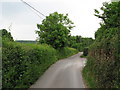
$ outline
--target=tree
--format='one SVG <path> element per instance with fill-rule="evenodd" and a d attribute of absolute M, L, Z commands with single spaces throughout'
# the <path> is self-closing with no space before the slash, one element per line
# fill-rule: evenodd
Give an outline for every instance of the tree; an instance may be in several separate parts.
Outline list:
<path fill-rule="evenodd" d="M 56 49 L 65 47 L 66 46 L 67 46 L 69 41 L 68 40 L 69 34 L 70 36 L 70 31 L 74 26 L 73 27 L 73 22 L 68 18 L 68 14 L 64 15 L 63 14 L 59 14 L 56 12 L 53 13 L 48 16 L 45 17 L 47 18 L 42 21 L 42 24 L 37 24 L 37 26 L 39 30 L 38 32 L 37 30 L 37 32 L 39 36 L 39 42 L 41 43 L 45 43 L 50 45 Z"/>
<path fill-rule="evenodd" d="M 76 38 L 76 43 L 80 43 L 81 42 L 81 38 L 83 37 L 77 35 Z"/>
<path fill-rule="evenodd" d="M 102 11 L 102 13 L 99 13 L 101 12 L 95 9 L 95 16 L 96 16 L 101 19 L 104 21 L 100 23 L 101 27 L 95 32 L 95 39 L 96 37 L 98 41 L 102 40 L 102 38 L 106 38 L 108 36 L 108 32 L 110 32 L 109 29 L 112 28 L 118 28 L 119 30 L 120 26 L 120 1 L 118 2 L 113 2 L 109 4 L 105 2 L 104 4 L 103 2 L 103 6 L 100 8 Z M 120 32 L 115 32 L 118 33 Z"/>
<path fill-rule="evenodd" d="M 1 29 L 0 32 L 0 38 L 1 36 L 3 41 L 4 40 L 14 41 L 12 36 L 10 32 L 9 32 L 5 29 Z"/>
<path fill-rule="evenodd" d="M 83 51 L 85 47 L 88 47 L 95 41 L 91 38 L 85 38 L 81 36 L 77 36 L 79 35 L 75 36 L 70 36 L 69 39 L 69 47 L 75 48 L 76 49 L 80 51 Z"/>
<path fill-rule="evenodd" d="M 97 17 L 102 19 L 103 21 L 104 22 L 99 25 L 105 25 L 107 29 L 108 28 L 112 28 L 119 27 L 120 29 L 120 1 L 118 2 L 113 2 L 109 4 L 105 2 L 104 4 L 103 2 L 103 6 L 99 9 L 101 9 L 103 13 L 101 13 L 97 10 L 95 8 L 95 16 L 97 16 Z"/>
<path fill-rule="evenodd" d="M 71 47 L 76 43 L 76 36 L 72 36 L 70 35 L 68 39 L 69 41 L 69 42 L 68 46 Z"/>

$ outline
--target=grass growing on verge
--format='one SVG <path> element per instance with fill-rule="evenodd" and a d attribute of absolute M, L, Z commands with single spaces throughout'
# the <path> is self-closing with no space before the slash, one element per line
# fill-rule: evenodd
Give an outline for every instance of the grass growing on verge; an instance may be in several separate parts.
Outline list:
<path fill-rule="evenodd" d="M 88 88 L 96 88 L 95 81 L 93 76 L 86 67 L 85 67 L 82 72 L 82 75 L 84 80 L 87 87 Z"/>
<path fill-rule="evenodd" d="M 90 66 L 93 65 L 94 61 L 94 59 L 90 57 L 87 57 L 87 59 L 88 59 L 85 67 L 83 68 L 82 73 L 83 78 L 88 89 L 89 88 L 97 88 L 97 87 L 93 73 L 90 72 L 93 72 L 93 68 Z"/>
<path fill-rule="evenodd" d="M 93 77 L 93 76 L 89 70 L 89 66 L 88 65 L 92 65 L 88 63 L 90 63 L 88 60 L 87 65 L 87 66 L 84 67 L 82 71 L 82 74 L 84 82 L 86 86 L 86 88 L 96 88 L 95 81 Z M 88 56 L 84 56 L 84 54 L 83 54 L 79 57 L 84 58 L 90 58 Z M 84 53 L 84 52 L 83 51 L 83 53 Z"/>

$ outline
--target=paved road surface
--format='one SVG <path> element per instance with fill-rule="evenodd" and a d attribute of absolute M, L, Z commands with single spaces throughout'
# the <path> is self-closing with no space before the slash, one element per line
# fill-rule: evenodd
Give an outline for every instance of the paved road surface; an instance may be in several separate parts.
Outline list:
<path fill-rule="evenodd" d="M 40 77 L 35 84 L 34 84 L 29 88 L 85 88 L 85 86 L 82 79 L 81 71 L 85 64 L 86 60 L 85 58 L 80 58 L 80 55 L 83 53 L 79 53 L 77 54 L 72 56 L 68 58 L 60 60 L 51 66 L 43 75 L 43 76 Z"/>

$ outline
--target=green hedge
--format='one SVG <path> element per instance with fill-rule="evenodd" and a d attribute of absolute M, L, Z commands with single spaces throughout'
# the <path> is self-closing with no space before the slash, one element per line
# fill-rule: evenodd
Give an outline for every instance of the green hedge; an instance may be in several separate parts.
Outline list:
<path fill-rule="evenodd" d="M 71 48 L 67 48 L 69 47 L 63 49 L 59 52 L 60 51 L 56 50 L 50 46 L 46 45 L 28 44 L 22 44 L 14 42 L 11 42 L 3 41 L 2 53 L 2 57 L 3 69 L 2 67 L 3 74 L 3 78 L 2 76 L 3 82 L 3 88 L 27 88 L 35 82 L 45 71 L 51 64 L 55 63 L 58 59 L 67 57 L 68 56 L 72 55 L 78 52 L 77 51 L 77 50 Z"/>
<path fill-rule="evenodd" d="M 115 29 L 116 28 L 112 29 L 107 29 L 109 30 L 105 33 L 111 36 L 105 36 L 107 37 L 103 39 L 99 42 L 96 40 L 95 42 L 89 49 L 88 61 L 86 67 L 85 67 L 83 72 L 87 81 L 90 84 L 87 86 L 102 88 L 120 88 L 120 70 L 119 72 L 120 68 L 120 61 L 119 63 L 120 58 L 119 57 L 120 53 L 119 49 L 120 45 L 119 35 L 120 33 L 119 29 Z M 94 80 L 93 80 L 95 84 L 93 85 L 95 86 L 91 86 L 90 82 L 88 81 L 90 77 L 96 79 Z M 113 31 L 114 33 L 111 35 L 110 35 Z M 90 73 L 90 74 L 88 77 L 87 74 Z M 85 71 L 87 70 L 88 72 Z M 92 75 L 93 77 L 90 76 Z"/>
<path fill-rule="evenodd" d="M 96 11 L 95 17 L 96 16 L 104 21 L 101 23 L 100 24 L 100 28 L 96 31 L 95 36 L 95 42 L 91 45 L 89 49 L 88 60 L 86 65 L 83 71 L 83 76 L 87 82 L 88 86 L 94 88 L 119 88 L 120 90 L 120 16 L 120 0 L 119 2 L 105 3 L 103 3 L 103 7 L 102 5 L 101 9 L 103 13 L 101 14 L 98 10 L 94 10 Z M 91 85 L 91 81 L 95 84 L 93 85 L 92 83 Z M 93 79 L 90 81 L 89 78 Z"/>

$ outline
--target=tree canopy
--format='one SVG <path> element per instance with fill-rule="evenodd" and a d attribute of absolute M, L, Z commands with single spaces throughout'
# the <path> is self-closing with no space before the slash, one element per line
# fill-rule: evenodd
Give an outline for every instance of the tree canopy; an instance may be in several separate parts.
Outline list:
<path fill-rule="evenodd" d="M 2 38 L 4 40 L 14 41 L 12 36 L 10 32 L 9 32 L 5 29 L 1 29 L 0 32 L 0 38 Z"/>
<path fill-rule="evenodd" d="M 120 27 L 120 2 L 114 2 L 110 3 L 110 4 L 105 2 L 104 4 L 103 2 L 103 5 L 100 9 L 104 12 L 100 13 L 101 12 L 95 9 L 95 16 L 97 16 L 97 17 L 102 19 L 102 22 L 100 23 L 101 27 L 99 28 L 95 34 L 95 39 L 96 37 L 98 41 L 102 40 L 102 38 L 105 38 L 109 36 L 115 35 L 113 34 L 114 32 L 119 33 L 117 29 L 117 32 L 115 29 L 113 30 L 110 29 L 114 28 L 119 29 Z M 111 31 L 111 35 L 110 34 Z"/>
<path fill-rule="evenodd" d="M 95 16 L 97 16 L 97 17 L 102 19 L 104 21 L 100 24 L 102 25 L 106 25 L 106 28 L 110 28 L 119 27 L 120 29 L 120 2 L 113 2 L 109 4 L 106 2 L 104 2 L 102 7 L 99 9 L 101 9 L 103 13 L 99 13 L 101 12 L 95 9 Z"/>
<path fill-rule="evenodd" d="M 37 30 L 37 32 L 39 36 L 39 42 L 41 43 L 45 43 L 50 45 L 56 49 L 61 48 L 62 48 L 68 45 L 68 38 L 70 34 L 70 30 L 74 27 L 73 24 L 73 22 L 68 18 L 68 14 L 65 15 L 57 13 L 58 12 L 55 12 L 53 13 L 48 16 L 46 16 L 46 17 L 42 22 L 42 24 L 37 24 L 37 26 L 39 30 L 38 32 Z"/>

